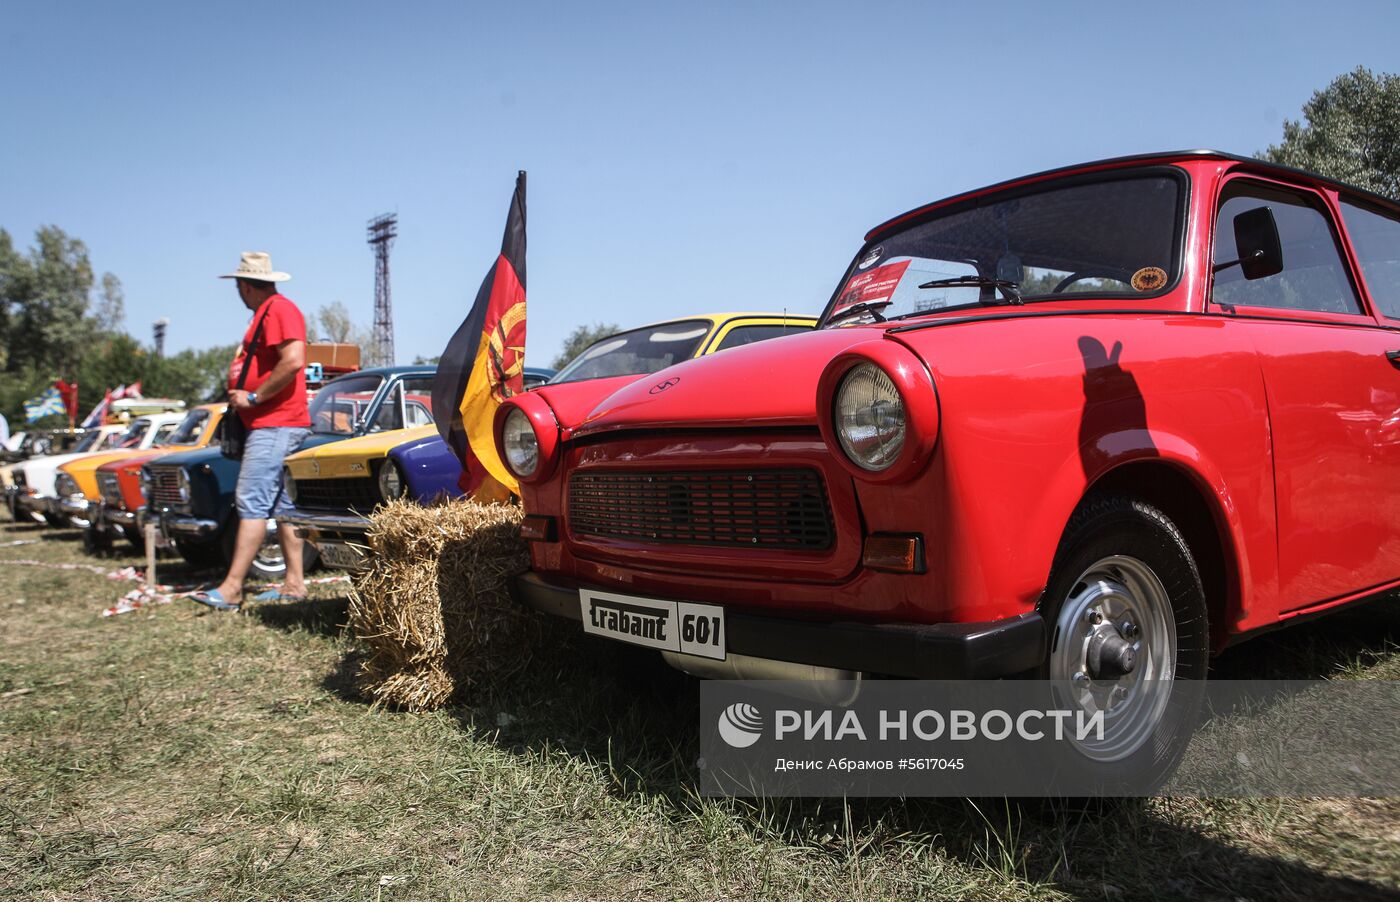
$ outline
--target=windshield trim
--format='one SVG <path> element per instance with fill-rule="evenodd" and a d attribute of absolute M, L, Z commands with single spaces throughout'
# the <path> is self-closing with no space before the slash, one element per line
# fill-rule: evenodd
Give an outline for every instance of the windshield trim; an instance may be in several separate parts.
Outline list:
<path fill-rule="evenodd" d="M 1066 176 L 1017 184 L 1004 190 L 975 193 L 961 201 L 945 205 L 935 204 L 925 212 L 898 223 L 898 229 L 878 228 L 869 233 L 879 238 L 867 237 L 850 261 L 823 309 L 816 328 L 820 330 L 828 327 L 828 319 L 859 262 L 869 250 L 887 240 L 894 234 L 902 233 L 930 221 L 979 207 L 1084 184 L 1097 184 L 1159 176 L 1171 177 L 1179 182 L 1178 206 L 1172 241 L 1176 256 L 1174 270 L 1168 283 L 1156 291 L 1127 294 L 1118 290 L 1062 297 L 1032 295 L 1024 300 L 1025 306 L 1049 301 L 1075 302 L 1128 297 L 1135 301 L 1158 298 L 1170 293 L 1178 287 L 1184 275 L 1188 215 L 1192 199 L 1192 182 L 1187 170 L 1176 164 L 1160 164 L 1078 173 Z M 951 306 L 887 317 L 890 322 L 917 317 L 936 316 L 951 310 L 997 306 L 974 303 Z"/>
<path fill-rule="evenodd" d="M 366 415 L 356 422 L 371 422 L 376 415 L 387 387 L 397 382 L 398 376 L 394 375 L 371 374 L 358 372 L 339 377 L 347 382 L 356 378 L 371 378 L 378 375 L 380 382 L 366 407 Z M 331 431 L 329 432 L 317 430 L 313 419 L 311 430 L 312 434 L 319 435 L 328 435 L 352 437 L 363 434 L 354 427 L 348 432 Z M 340 379 L 324 384 L 315 394 L 331 388 Z"/>

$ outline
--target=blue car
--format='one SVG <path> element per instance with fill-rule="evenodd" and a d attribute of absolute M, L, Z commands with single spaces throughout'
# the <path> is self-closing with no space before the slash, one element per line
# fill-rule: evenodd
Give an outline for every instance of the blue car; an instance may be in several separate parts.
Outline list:
<path fill-rule="evenodd" d="M 223 566 L 230 560 L 236 531 L 234 494 L 241 462 L 224 457 L 216 446 L 157 458 L 143 469 L 146 516 L 155 521 L 185 559 L 201 566 Z M 366 369 L 337 378 L 318 390 L 310 403 L 312 431 L 299 450 L 381 432 L 389 432 L 432 423 L 429 393 L 435 370 L 434 366 L 398 366 Z M 268 538 L 255 559 L 249 575 L 255 578 L 278 580 L 286 568 L 276 536 L 276 522 L 269 521 Z M 304 563 L 308 568 L 316 562 L 316 549 L 308 544 Z"/>

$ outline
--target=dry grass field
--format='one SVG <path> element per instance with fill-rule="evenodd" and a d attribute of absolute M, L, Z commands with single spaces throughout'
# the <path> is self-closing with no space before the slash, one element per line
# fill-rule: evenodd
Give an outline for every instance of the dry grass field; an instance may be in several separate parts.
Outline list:
<path fill-rule="evenodd" d="M 14 563 L 140 565 L 135 557 L 85 557 L 77 532 L 0 522 L 0 898 L 51 899 L 538 899 L 805 898 L 1094 899 L 1179 898 L 1236 900 L 1394 898 L 1400 893 L 1400 799 L 1153 800 L 1090 810 L 978 800 L 749 802 L 703 800 L 694 793 L 697 688 L 650 654 L 610 644 L 604 656 L 582 636 L 563 642 L 505 689 L 456 709 L 417 716 L 376 709 L 357 696 L 352 678 L 360 651 L 345 632 L 345 585 L 322 585 L 309 602 L 251 608 L 246 615 L 213 615 L 184 600 L 105 619 L 98 614 L 132 587 L 93 572 Z M 1400 679 L 1400 603 L 1392 599 L 1245 644 L 1223 656 L 1216 669 L 1226 676 Z M 173 560 L 162 567 L 162 580 L 196 580 Z"/>

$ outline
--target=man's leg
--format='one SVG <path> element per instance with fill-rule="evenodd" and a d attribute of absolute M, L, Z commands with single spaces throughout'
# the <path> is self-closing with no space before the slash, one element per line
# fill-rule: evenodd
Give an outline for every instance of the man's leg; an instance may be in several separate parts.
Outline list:
<path fill-rule="evenodd" d="M 306 594 L 303 569 L 303 556 L 304 540 L 297 535 L 295 526 L 278 521 L 278 537 L 286 563 L 286 570 L 281 590 L 283 595 L 302 596 Z"/>
<path fill-rule="evenodd" d="M 236 538 L 232 562 L 228 573 L 218 589 L 223 598 L 230 603 L 241 603 L 244 583 L 251 565 L 266 536 L 267 524 L 265 519 L 239 519 L 236 525 Z"/>

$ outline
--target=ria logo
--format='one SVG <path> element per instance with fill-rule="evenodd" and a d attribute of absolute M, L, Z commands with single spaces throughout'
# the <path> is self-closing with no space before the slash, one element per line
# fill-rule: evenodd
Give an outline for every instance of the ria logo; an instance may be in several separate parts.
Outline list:
<path fill-rule="evenodd" d="M 681 377 L 672 377 L 652 387 L 648 393 L 655 395 L 665 391 L 679 383 Z"/>
<path fill-rule="evenodd" d="M 763 724 L 761 712 L 753 706 L 746 703 L 739 702 L 730 705 L 721 713 L 718 722 L 719 733 L 726 743 L 735 748 L 746 748 L 754 744 L 761 737 Z"/>

